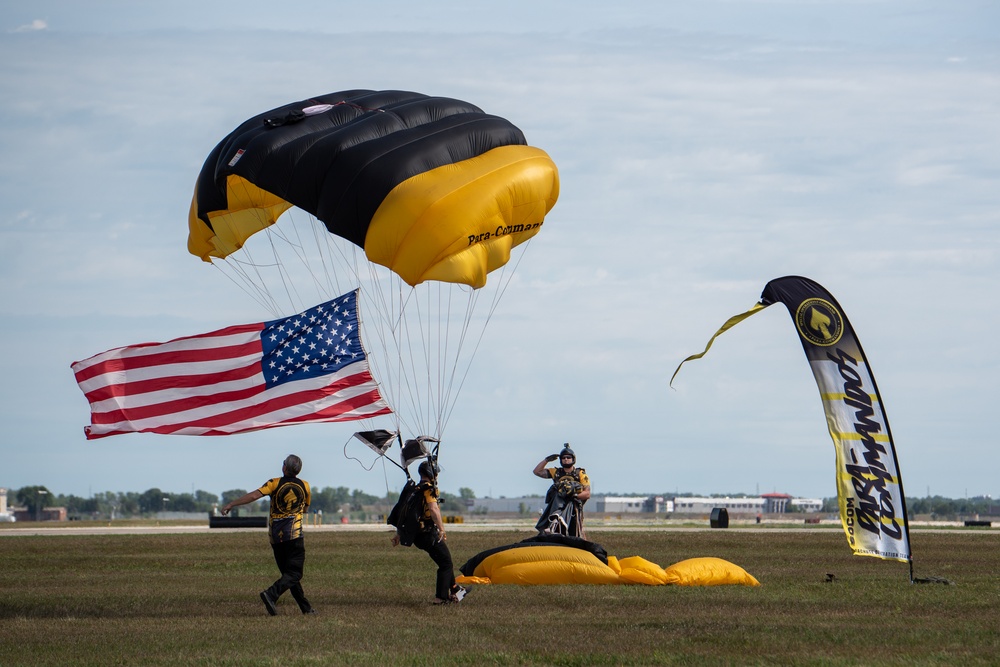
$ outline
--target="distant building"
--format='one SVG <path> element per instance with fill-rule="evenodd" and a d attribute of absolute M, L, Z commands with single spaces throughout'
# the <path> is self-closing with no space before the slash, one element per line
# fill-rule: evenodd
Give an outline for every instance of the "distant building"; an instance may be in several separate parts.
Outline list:
<path fill-rule="evenodd" d="M 585 512 L 602 514 L 641 513 L 660 513 L 673 511 L 673 500 L 665 500 L 663 496 L 647 496 L 625 497 L 593 495 L 585 505 Z M 545 498 L 540 496 L 531 496 L 527 497 L 501 498 L 478 498 L 467 500 L 468 513 L 509 513 L 536 516 L 541 513 L 545 506 Z"/>
<path fill-rule="evenodd" d="M 15 520 L 13 514 L 8 511 L 7 488 L 0 488 L 0 522 L 11 522 Z"/>
<path fill-rule="evenodd" d="M 37 516 L 25 508 L 13 508 L 14 516 L 17 522 L 32 521 L 67 521 L 67 509 L 64 507 L 45 507 L 38 511 Z"/>
<path fill-rule="evenodd" d="M 0 521 L 8 522 L 11 521 L 33 521 L 37 520 L 46 521 L 67 521 L 67 510 L 63 507 L 51 507 L 41 508 L 36 515 L 31 513 L 25 508 L 8 506 L 8 490 L 4 488 L 0 488 Z"/>
<path fill-rule="evenodd" d="M 629 497 L 603 496 L 594 496 L 587 507 L 588 510 L 599 513 L 657 513 L 673 511 L 673 500 L 666 500 L 661 496 Z"/>
<path fill-rule="evenodd" d="M 823 506 L 823 500 L 818 499 L 792 498 L 790 502 L 790 506 L 797 508 L 798 511 L 812 513 L 821 511 Z"/>
<path fill-rule="evenodd" d="M 761 497 L 674 497 L 674 514 L 709 514 L 714 508 L 725 508 L 730 514 L 759 514 L 765 512 L 765 500 Z"/>
<path fill-rule="evenodd" d="M 786 510 L 790 501 L 792 500 L 792 496 L 786 494 L 774 493 L 768 493 L 761 496 L 764 501 L 764 512 L 769 513 L 784 513 Z"/>
<path fill-rule="evenodd" d="M 508 498 L 476 498 L 467 500 L 467 512 L 475 514 L 500 513 L 526 514 L 536 516 L 544 509 L 545 503 L 544 497 L 536 496 L 522 497 Z"/>
<path fill-rule="evenodd" d="M 674 502 L 674 512 L 680 514 L 707 514 L 716 508 L 725 508 L 730 514 L 764 514 L 785 513 L 792 507 L 801 512 L 819 512 L 822 508 L 822 501 L 817 499 L 805 499 L 795 498 L 787 494 L 769 493 L 756 497 L 675 497 Z"/>
<path fill-rule="evenodd" d="M 663 513 L 684 514 L 710 514 L 714 508 L 726 508 L 730 514 L 779 514 L 791 511 L 812 513 L 821 511 L 823 502 L 818 499 L 795 498 L 787 494 L 769 493 L 758 496 L 736 497 L 683 497 L 667 498 L 661 495 L 639 496 L 613 496 L 593 495 L 584 508 L 588 513 L 601 514 L 659 514 Z M 476 498 L 467 500 L 467 512 L 474 514 L 512 514 L 536 516 L 544 509 L 545 499 L 540 496 L 508 498 Z"/>

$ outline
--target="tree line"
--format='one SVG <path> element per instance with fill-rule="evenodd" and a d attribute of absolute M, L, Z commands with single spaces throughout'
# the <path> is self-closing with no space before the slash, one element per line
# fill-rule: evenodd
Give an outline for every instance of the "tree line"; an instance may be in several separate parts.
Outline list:
<path fill-rule="evenodd" d="M 9 492 L 9 503 L 24 508 L 35 518 L 45 507 L 65 507 L 69 519 L 113 519 L 149 517 L 160 512 L 213 513 L 219 507 L 246 494 L 246 489 L 227 490 L 218 495 L 201 489 L 191 493 L 174 493 L 152 488 L 144 492 L 101 492 L 85 499 L 75 495 L 54 494 L 44 486 L 28 486 Z M 326 515 L 341 512 L 362 512 L 368 506 L 391 508 L 398 498 L 391 494 L 381 497 L 346 487 L 312 488 L 310 512 L 321 512 Z M 461 488 L 458 496 L 441 492 L 441 509 L 446 512 L 463 512 L 466 507 L 465 500 L 476 497 L 471 489 Z M 234 513 L 262 513 L 267 511 L 269 499 L 263 497 L 260 501 L 235 509 Z"/>
<path fill-rule="evenodd" d="M 996 505 L 990 496 L 982 496 L 960 499 L 953 499 L 940 496 L 930 496 L 926 497 L 909 497 L 905 499 L 907 516 L 910 520 L 916 517 L 928 517 L 932 520 L 954 520 L 975 515 L 986 516 L 993 516 L 1000 515 L 1000 505 Z M 838 509 L 838 498 L 828 498 L 823 501 L 822 511 L 836 513 Z"/>
<path fill-rule="evenodd" d="M 160 512 L 212 513 L 219 507 L 246 494 L 245 489 L 231 489 L 218 495 L 201 489 L 192 493 L 174 493 L 155 488 L 142 492 L 102 492 L 87 498 L 72 495 L 54 494 L 44 486 L 27 486 L 8 493 L 11 504 L 26 508 L 31 516 L 37 516 L 45 507 L 65 507 L 69 519 L 113 519 L 149 517 Z M 955 499 L 938 496 L 919 498 L 906 498 L 908 518 L 929 516 L 933 520 L 955 520 L 961 517 L 1000 515 L 1000 508 L 989 496 Z M 385 514 L 398 498 L 392 492 L 381 497 L 343 486 L 313 489 L 310 511 L 336 515 L 341 512 L 361 512 L 373 507 Z M 462 487 L 457 495 L 441 492 L 441 508 L 444 513 L 464 513 L 470 501 L 476 497 L 472 489 Z M 246 513 L 266 513 L 269 501 L 264 498 L 255 503 L 233 511 Z M 838 513 L 838 498 L 823 498 L 822 513 Z M 727 494 L 734 497 L 747 494 Z"/>
<path fill-rule="evenodd" d="M 974 515 L 989 516 L 1000 516 L 1000 508 L 990 496 L 977 496 L 969 498 L 955 499 L 939 496 L 928 496 L 924 497 L 907 497 L 905 501 L 908 519 L 928 516 L 933 520 L 953 520 Z M 839 514 L 839 500 L 836 496 L 822 499 L 821 513 L 830 514 Z M 731 497 L 736 498 L 745 497 L 749 498 L 758 496 L 742 493 L 729 493 L 727 494 L 712 494 L 708 497 Z M 785 509 L 785 513 L 804 513 L 802 509 L 789 505 Z M 692 496 L 697 494 L 685 493 L 674 496 L 677 497 Z"/>

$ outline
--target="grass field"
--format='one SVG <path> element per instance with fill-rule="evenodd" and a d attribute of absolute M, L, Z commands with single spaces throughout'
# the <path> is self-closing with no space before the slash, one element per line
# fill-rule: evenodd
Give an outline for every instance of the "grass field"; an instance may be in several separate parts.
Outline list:
<path fill-rule="evenodd" d="M 469 665 L 998 665 L 1000 659 L 1000 535 L 993 530 L 912 531 L 916 577 L 941 576 L 954 584 L 909 584 L 907 564 L 852 556 L 840 531 L 759 531 L 732 529 L 664 532 L 600 532 L 590 536 L 617 557 L 638 555 L 665 566 L 690 557 L 715 556 L 739 564 L 761 581 L 762 587 L 594 586 L 477 586 L 461 605 L 432 607 L 434 567 L 423 551 L 390 547 L 387 532 L 315 532 L 307 535 L 306 592 L 320 614 L 303 617 L 287 594 L 280 602 L 278 617 L 267 616 L 257 595 L 278 575 L 263 532 L 255 530 L 186 535 L 0 536 L 0 665 Z M 481 550 L 524 539 L 525 532 L 452 532 L 448 537 L 457 566 Z"/>

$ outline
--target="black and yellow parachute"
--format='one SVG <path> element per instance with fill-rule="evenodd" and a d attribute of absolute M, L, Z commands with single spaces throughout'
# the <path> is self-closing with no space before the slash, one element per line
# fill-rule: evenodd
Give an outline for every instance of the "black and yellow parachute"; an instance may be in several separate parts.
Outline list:
<path fill-rule="evenodd" d="M 441 438 L 485 330 L 528 247 L 559 196 L 559 177 L 555 164 L 543 150 L 528 145 L 523 132 L 511 122 L 464 101 L 405 91 L 348 90 L 290 103 L 247 119 L 214 146 L 198 175 L 188 217 L 188 250 L 223 274 L 278 319 L 357 288 L 362 335 L 373 375 L 392 410 L 393 431 Z"/>
<path fill-rule="evenodd" d="M 535 235 L 558 198 L 559 182 L 556 166 L 543 150 L 528 146 L 523 133 L 506 119 L 484 113 L 480 108 L 459 100 L 403 91 L 347 90 L 288 104 L 250 118 L 225 137 L 208 156 L 197 182 L 189 216 L 189 251 L 207 261 L 226 257 L 241 248 L 250 236 L 272 225 L 288 209 L 295 206 L 315 216 L 331 232 L 363 248 L 368 259 L 392 270 L 411 286 L 430 280 L 482 287 L 489 273 L 508 262 L 512 248 Z"/>
<path fill-rule="evenodd" d="M 505 584 L 528 585 L 593 584 L 626 584 L 704 586 L 729 585 L 760 586 L 759 581 L 741 567 L 723 559 L 712 557 L 689 558 L 664 568 L 642 557 L 633 556 L 620 559 L 607 553 L 601 545 L 579 538 L 556 535 L 539 535 L 516 543 L 493 548 L 475 555 L 460 568 L 461 575 L 455 579 L 461 584 Z"/>

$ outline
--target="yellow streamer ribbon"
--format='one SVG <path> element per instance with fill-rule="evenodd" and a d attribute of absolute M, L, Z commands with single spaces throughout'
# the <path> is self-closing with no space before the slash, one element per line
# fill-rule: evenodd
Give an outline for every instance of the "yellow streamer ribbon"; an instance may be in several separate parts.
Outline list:
<path fill-rule="evenodd" d="M 730 318 L 721 327 L 711 338 L 708 342 L 704 350 L 700 353 L 692 355 L 683 360 L 678 366 L 671 377 L 669 385 L 672 389 L 672 384 L 682 365 L 689 361 L 701 358 L 707 353 L 718 336 L 749 317 L 754 314 L 767 307 L 767 305 L 757 302 L 750 310 Z"/>

